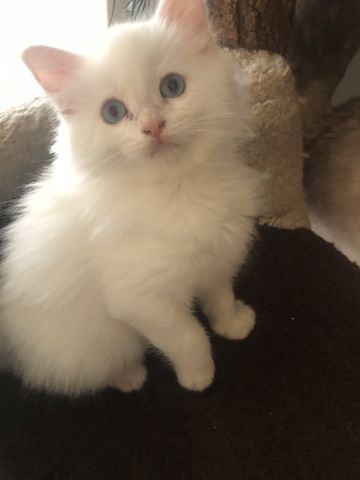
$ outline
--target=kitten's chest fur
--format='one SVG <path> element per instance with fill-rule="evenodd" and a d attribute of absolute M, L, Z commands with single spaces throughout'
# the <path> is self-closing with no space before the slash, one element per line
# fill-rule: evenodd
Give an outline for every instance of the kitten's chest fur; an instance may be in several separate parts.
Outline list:
<path fill-rule="evenodd" d="M 225 165 L 222 169 L 204 169 L 179 178 L 164 179 L 155 183 L 139 182 L 111 182 L 96 195 L 87 188 L 89 216 L 87 218 L 91 248 L 96 252 L 95 257 L 98 261 L 98 267 L 112 278 L 111 283 L 117 283 L 115 272 L 137 272 L 136 277 L 131 274 L 121 280 L 125 288 L 135 287 L 128 282 L 140 282 L 158 276 L 165 283 L 191 278 L 196 283 L 196 277 L 209 273 L 212 267 L 218 272 L 223 269 L 228 272 L 236 267 L 245 251 L 253 226 L 253 219 L 248 216 L 248 210 L 252 208 L 250 195 L 245 204 L 246 188 L 240 165 L 235 169 Z M 99 192 L 99 186 L 93 186 Z"/>

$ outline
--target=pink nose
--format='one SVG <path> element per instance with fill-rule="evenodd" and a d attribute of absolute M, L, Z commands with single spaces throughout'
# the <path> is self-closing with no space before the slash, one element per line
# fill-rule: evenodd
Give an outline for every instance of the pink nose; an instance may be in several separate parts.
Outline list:
<path fill-rule="evenodd" d="M 142 129 L 142 133 L 153 136 L 155 138 L 159 139 L 161 135 L 162 131 L 165 125 L 165 121 L 161 120 L 160 122 L 157 118 L 157 120 L 153 120 L 148 122 L 144 125 Z"/>

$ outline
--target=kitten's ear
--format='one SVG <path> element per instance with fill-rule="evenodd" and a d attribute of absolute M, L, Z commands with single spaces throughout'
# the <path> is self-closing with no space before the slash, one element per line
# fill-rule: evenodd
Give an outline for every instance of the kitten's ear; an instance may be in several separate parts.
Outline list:
<path fill-rule="evenodd" d="M 157 18 L 162 20 L 169 24 L 174 24 L 188 28 L 199 34 L 204 33 L 209 33 L 209 26 L 208 22 L 207 9 L 205 4 L 205 0 L 161 0 L 156 13 Z"/>
<path fill-rule="evenodd" d="M 84 58 L 78 55 L 66 51 L 44 46 L 35 46 L 27 48 L 23 53 L 22 56 L 24 62 L 31 71 L 44 90 L 49 94 L 55 94 L 55 99 L 57 94 L 61 94 L 74 72 L 80 68 L 84 62 Z"/>

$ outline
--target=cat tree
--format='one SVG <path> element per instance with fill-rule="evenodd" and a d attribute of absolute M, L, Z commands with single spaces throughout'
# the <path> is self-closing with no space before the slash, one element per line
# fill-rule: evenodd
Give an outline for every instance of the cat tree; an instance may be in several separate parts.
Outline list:
<path fill-rule="evenodd" d="M 360 47 L 360 0 L 211 0 L 210 5 L 213 22 L 222 44 L 231 48 L 243 47 L 251 50 L 262 49 L 283 55 L 291 66 L 299 93 L 305 98 L 303 112 L 305 141 L 309 140 L 318 132 L 323 119 L 331 107 L 331 98 L 351 59 Z"/>

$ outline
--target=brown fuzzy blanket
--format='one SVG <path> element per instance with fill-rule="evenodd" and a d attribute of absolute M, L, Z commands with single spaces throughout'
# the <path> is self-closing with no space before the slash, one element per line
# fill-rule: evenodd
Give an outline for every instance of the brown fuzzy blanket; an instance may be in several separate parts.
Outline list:
<path fill-rule="evenodd" d="M 85 397 L 75 400 L 28 391 L 16 377 L 4 374 L 0 378 L 0 480 L 238 480 L 358 480 L 360 476 L 360 271 L 330 245 L 311 232 L 301 229 L 293 231 L 262 227 L 247 272 L 236 282 L 236 291 L 256 309 L 258 316 L 256 328 L 244 342 L 228 341 L 216 336 L 211 336 L 217 369 L 214 385 L 199 395 L 180 389 L 170 368 L 158 356 L 148 356 L 149 377 L 143 389 L 137 393 L 125 394 L 109 389 L 93 397 Z"/>

